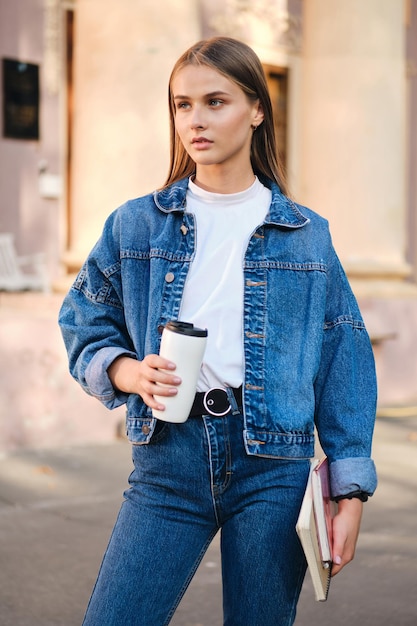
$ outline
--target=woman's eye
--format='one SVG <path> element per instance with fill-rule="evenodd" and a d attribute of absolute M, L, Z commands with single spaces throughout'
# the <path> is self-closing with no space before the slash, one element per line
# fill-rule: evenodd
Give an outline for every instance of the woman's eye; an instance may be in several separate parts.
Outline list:
<path fill-rule="evenodd" d="M 221 105 L 223 102 L 222 100 L 218 99 L 211 99 L 209 102 L 210 106 L 216 107 Z"/>
<path fill-rule="evenodd" d="M 180 102 L 176 103 L 176 109 L 178 110 L 185 109 L 189 107 L 189 103 L 185 102 Z"/>

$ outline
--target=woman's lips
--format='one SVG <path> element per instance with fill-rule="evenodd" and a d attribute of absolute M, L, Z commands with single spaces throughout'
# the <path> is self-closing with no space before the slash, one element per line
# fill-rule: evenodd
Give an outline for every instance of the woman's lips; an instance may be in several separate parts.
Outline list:
<path fill-rule="evenodd" d="M 203 149 L 209 147 L 213 142 L 204 137 L 196 137 L 198 138 L 193 138 L 191 144 L 197 149 Z"/>

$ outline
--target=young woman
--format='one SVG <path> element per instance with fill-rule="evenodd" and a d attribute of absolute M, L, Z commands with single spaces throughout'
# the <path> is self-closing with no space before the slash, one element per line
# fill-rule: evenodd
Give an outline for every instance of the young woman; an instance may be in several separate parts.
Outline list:
<path fill-rule="evenodd" d="M 376 472 L 370 456 L 376 401 L 375 372 L 370 342 L 354 297 L 331 243 L 327 221 L 289 199 L 276 150 L 271 104 L 261 63 L 249 46 L 229 38 L 216 38 L 193 45 L 175 64 L 168 87 L 171 122 L 171 170 L 165 186 L 154 193 L 126 203 L 109 217 L 103 231 L 63 304 L 59 319 L 68 352 L 71 373 L 87 392 L 111 408 L 127 403 L 127 433 L 133 445 L 134 470 L 86 613 L 85 626 L 162 626 L 168 624 L 213 537 L 221 530 L 224 623 L 228 626 L 287 626 L 292 625 L 307 564 L 294 529 L 314 452 L 314 426 L 330 462 L 332 493 L 339 501 L 339 512 L 334 521 L 334 575 L 354 557 L 363 503 L 376 487 Z M 154 396 L 175 396 L 181 383 L 174 364 L 159 356 L 160 326 L 175 318 L 208 329 L 208 341 L 198 383 L 195 405 L 186 422 L 177 425 L 152 418 L 152 410 L 165 408 Z M 216 398 L 208 411 L 207 397 Z"/>

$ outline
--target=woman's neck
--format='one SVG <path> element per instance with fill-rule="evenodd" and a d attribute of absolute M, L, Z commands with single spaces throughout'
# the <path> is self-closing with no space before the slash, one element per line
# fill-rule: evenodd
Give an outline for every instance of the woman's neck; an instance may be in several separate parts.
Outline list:
<path fill-rule="evenodd" d="M 196 173 L 193 182 L 198 186 L 207 191 L 217 193 L 228 194 L 237 193 L 246 190 L 253 184 L 255 177 L 252 167 L 244 172 L 231 171 L 227 172 L 219 168 L 201 168 L 197 167 Z"/>

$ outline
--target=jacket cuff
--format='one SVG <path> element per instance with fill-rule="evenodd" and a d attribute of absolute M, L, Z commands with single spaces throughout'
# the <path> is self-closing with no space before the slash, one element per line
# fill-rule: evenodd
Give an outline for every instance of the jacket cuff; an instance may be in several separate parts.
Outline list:
<path fill-rule="evenodd" d="M 375 465 L 372 459 L 366 457 L 339 459 L 330 464 L 330 480 L 332 497 L 335 498 L 359 491 L 371 496 L 374 492 L 377 486 L 377 477 Z"/>
<path fill-rule="evenodd" d="M 113 409 L 127 402 L 129 394 L 115 389 L 112 384 L 107 372 L 108 368 L 115 359 L 123 355 L 136 359 L 136 354 L 121 348 L 111 347 L 100 349 L 94 356 L 87 367 L 85 373 L 85 377 L 88 393 L 99 400 L 109 409 Z"/>

